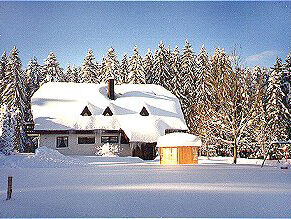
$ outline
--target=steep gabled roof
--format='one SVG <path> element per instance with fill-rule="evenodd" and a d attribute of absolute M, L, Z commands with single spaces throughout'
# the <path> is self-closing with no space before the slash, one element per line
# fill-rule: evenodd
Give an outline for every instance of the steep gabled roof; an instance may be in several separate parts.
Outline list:
<path fill-rule="evenodd" d="M 115 85 L 115 100 L 110 100 L 107 96 L 107 84 L 51 82 L 43 85 L 32 97 L 32 109 L 35 126 L 35 130 L 92 130 L 97 129 L 118 130 L 122 128 L 131 141 L 152 142 L 156 142 L 158 137 L 164 135 L 166 129 L 187 129 L 178 99 L 172 94 L 161 86 L 149 84 L 131 84 Z M 79 114 L 87 107 L 92 116 L 83 116 Z M 111 110 L 112 116 L 104 116 L 103 114 L 107 107 Z M 141 111 L 148 111 L 149 116 L 141 116 Z"/>

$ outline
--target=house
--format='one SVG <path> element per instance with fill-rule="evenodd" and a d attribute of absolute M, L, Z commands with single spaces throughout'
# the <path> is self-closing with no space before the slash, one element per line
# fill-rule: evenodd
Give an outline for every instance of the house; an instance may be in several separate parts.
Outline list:
<path fill-rule="evenodd" d="M 172 133 L 160 137 L 158 138 L 157 147 L 159 148 L 160 160 L 160 164 L 198 164 L 198 154 L 199 148 L 202 144 L 201 139 L 197 136 L 191 134 L 185 133 Z"/>
<path fill-rule="evenodd" d="M 187 130 L 187 129 L 178 99 L 170 92 L 159 85 L 147 84 L 132 84 L 114 85 L 114 80 L 110 79 L 108 84 L 71 83 L 61 82 L 52 82 L 46 83 L 32 96 L 32 111 L 34 123 L 34 128 L 29 133 L 38 136 L 38 145 L 56 149 L 63 154 L 68 155 L 96 155 L 104 145 L 117 146 L 114 152 L 120 156 L 136 156 L 146 159 L 154 159 L 157 139 L 169 132 Z"/>

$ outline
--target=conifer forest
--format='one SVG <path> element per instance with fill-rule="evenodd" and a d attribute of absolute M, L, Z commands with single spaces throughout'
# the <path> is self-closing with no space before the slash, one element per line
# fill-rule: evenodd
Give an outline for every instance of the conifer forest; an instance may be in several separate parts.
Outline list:
<path fill-rule="evenodd" d="M 200 51 L 194 52 L 190 43 L 186 40 L 183 49 L 166 47 L 161 41 L 155 51 L 148 50 L 143 57 L 137 46 L 135 46 L 131 55 L 124 54 L 122 59 L 118 60 L 116 51 L 110 47 L 100 63 L 95 59 L 93 50 L 89 49 L 81 66 L 68 65 L 64 70 L 60 65 L 55 54 L 51 51 L 43 64 L 34 56 L 26 66 L 21 61 L 18 50 L 15 46 L 9 54 L 4 51 L 1 57 L 0 64 L 0 151 L 7 155 L 17 152 L 30 152 L 35 146 L 35 142 L 29 138 L 26 132 L 26 125 L 33 122 L 30 105 L 32 95 L 46 82 L 103 83 L 107 83 L 108 79 L 114 77 L 116 84 L 130 83 L 137 84 L 156 84 L 162 86 L 174 94 L 179 99 L 189 132 L 200 136 L 203 142 L 201 154 L 209 156 L 234 156 L 250 158 L 262 158 L 269 150 L 272 158 L 279 159 L 283 157 L 283 152 L 281 142 L 291 141 L 291 53 L 281 58 L 274 59 L 274 65 L 267 68 L 258 66 L 251 68 L 240 63 L 239 56 L 232 54 L 227 54 L 224 49 L 217 48 L 213 54 L 209 54 L 203 45 Z"/>

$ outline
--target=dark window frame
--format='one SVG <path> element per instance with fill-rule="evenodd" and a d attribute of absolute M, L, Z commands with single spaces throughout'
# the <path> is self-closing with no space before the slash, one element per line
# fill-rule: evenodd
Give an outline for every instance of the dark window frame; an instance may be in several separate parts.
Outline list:
<path fill-rule="evenodd" d="M 56 139 L 56 147 L 57 149 L 68 148 L 69 147 L 68 142 L 68 136 L 57 136 Z M 61 139 L 63 139 L 64 143 L 66 146 L 62 146 L 60 146 L 62 147 L 58 146 L 62 144 Z"/>
<path fill-rule="evenodd" d="M 96 143 L 96 139 L 95 136 L 78 136 L 78 144 L 94 144 Z"/>
<path fill-rule="evenodd" d="M 101 143 L 119 143 L 119 136 L 101 136 Z M 107 141 L 102 140 L 105 138 L 109 138 L 108 139 Z M 117 140 L 112 140 L 112 139 L 116 139 Z"/>
<path fill-rule="evenodd" d="M 188 130 L 178 129 L 165 129 L 165 134 L 176 133 L 186 133 L 187 131 Z"/>

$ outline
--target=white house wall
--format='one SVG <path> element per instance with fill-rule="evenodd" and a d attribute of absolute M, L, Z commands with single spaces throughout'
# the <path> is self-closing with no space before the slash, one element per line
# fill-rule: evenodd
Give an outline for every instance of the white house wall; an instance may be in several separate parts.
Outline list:
<path fill-rule="evenodd" d="M 96 155 L 98 145 L 99 146 L 103 144 L 104 143 L 101 144 L 101 136 L 120 136 L 117 134 L 103 134 L 101 135 L 97 133 L 93 134 L 41 134 L 40 136 L 39 143 L 39 147 L 44 146 L 54 149 L 58 150 L 61 153 L 65 155 L 79 155 L 92 156 Z M 129 144 L 122 144 L 121 143 L 119 156 L 131 156 L 131 150 Z M 89 137 L 94 136 L 95 134 L 95 144 L 78 144 L 78 137 Z M 57 137 L 68 137 L 68 147 L 66 148 L 57 148 L 56 145 L 57 141 Z"/>

